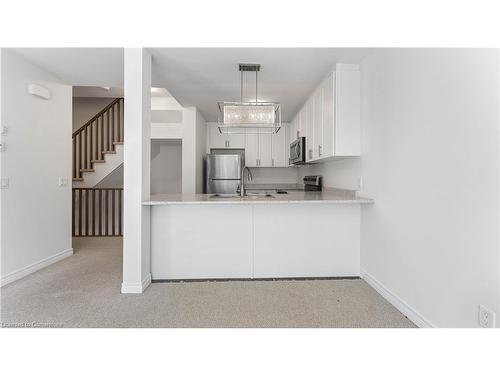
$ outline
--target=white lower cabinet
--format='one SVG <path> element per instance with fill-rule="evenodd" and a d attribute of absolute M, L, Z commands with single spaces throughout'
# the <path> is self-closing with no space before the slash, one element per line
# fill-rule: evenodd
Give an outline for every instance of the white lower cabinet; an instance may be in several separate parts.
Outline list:
<path fill-rule="evenodd" d="M 174 205 L 159 205 L 151 207 L 151 271 L 153 280 L 170 279 L 238 278 L 311 277 L 326 277 L 359 276 L 360 258 L 360 204 L 281 203 L 277 204 L 181 204 Z M 300 222 L 300 230 L 296 229 Z"/>
<path fill-rule="evenodd" d="M 359 234 L 360 216 L 360 210 L 359 205 L 323 205 L 293 204 L 271 205 L 255 205 L 253 209 L 253 236 L 254 240 L 253 259 L 253 278 L 289 277 L 312 277 L 359 276 L 360 238 Z M 296 230 L 297 223 L 301 223 L 301 230 Z"/>

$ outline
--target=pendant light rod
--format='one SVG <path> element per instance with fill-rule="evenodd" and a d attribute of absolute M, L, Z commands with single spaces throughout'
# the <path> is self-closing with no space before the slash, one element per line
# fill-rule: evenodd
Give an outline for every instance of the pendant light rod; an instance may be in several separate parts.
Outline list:
<path fill-rule="evenodd" d="M 239 69 L 241 73 L 240 76 L 240 101 L 243 102 L 243 72 L 255 72 L 256 76 L 255 81 L 256 86 L 255 97 L 255 102 L 258 103 L 258 73 L 260 70 L 260 64 L 240 63 L 239 65 Z"/>
<path fill-rule="evenodd" d="M 256 70 L 255 73 L 256 80 L 256 84 L 255 101 L 257 104 L 258 100 L 258 70 Z"/>

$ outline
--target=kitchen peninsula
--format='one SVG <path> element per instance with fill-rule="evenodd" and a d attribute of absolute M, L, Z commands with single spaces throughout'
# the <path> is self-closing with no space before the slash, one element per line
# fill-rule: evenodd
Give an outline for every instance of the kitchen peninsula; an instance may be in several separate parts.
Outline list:
<path fill-rule="evenodd" d="M 221 198 L 210 194 L 165 194 L 154 196 L 143 204 L 151 206 L 151 267 L 153 280 L 192 279 L 261 278 L 310 277 L 359 277 L 360 235 L 360 205 L 373 203 L 370 199 L 356 197 L 355 193 L 342 190 L 327 190 L 322 192 L 289 191 L 285 194 L 238 196 Z"/>

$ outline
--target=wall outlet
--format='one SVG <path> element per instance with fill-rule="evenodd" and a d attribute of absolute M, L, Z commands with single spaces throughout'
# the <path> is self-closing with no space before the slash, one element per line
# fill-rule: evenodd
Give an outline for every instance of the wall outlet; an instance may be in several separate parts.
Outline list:
<path fill-rule="evenodd" d="M 479 325 L 484 328 L 494 328 L 495 326 L 495 313 L 492 311 L 481 305 L 479 305 Z"/>
<path fill-rule="evenodd" d="M 0 134 L 3 135 L 7 135 L 8 133 L 8 128 L 5 126 L 1 126 L 1 129 Z"/>
<path fill-rule="evenodd" d="M 7 178 L 1 178 L 0 183 L 0 188 L 3 189 L 8 189 L 9 187 L 9 179 Z"/>

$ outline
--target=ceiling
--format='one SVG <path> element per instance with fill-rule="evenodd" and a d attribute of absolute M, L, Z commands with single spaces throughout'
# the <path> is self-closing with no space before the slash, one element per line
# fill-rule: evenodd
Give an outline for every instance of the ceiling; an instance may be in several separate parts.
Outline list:
<path fill-rule="evenodd" d="M 97 98 L 104 97 L 115 98 L 124 96 L 123 88 L 117 87 L 106 87 L 84 86 L 73 86 L 73 97 L 88 97 Z"/>
<path fill-rule="evenodd" d="M 12 50 L 28 60 L 50 72 L 65 83 L 75 86 L 98 86 L 123 87 L 123 48 L 13 48 Z"/>
<path fill-rule="evenodd" d="M 240 101 L 240 73 L 238 69 L 238 63 L 260 63 L 258 98 L 262 101 L 276 101 L 281 103 L 283 121 L 290 121 L 313 90 L 333 67 L 335 63 L 359 63 L 371 50 L 366 48 L 148 48 L 153 57 L 152 76 L 152 87 L 165 87 L 183 106 L 197 106 L 207 121 L 216 121 L 216 101 Z M 13 48 L 15 52 L 52 73 L 64 82 L 74 86 L 101 86 L 119 88 L 123 88 L 123 48 Z M 255 100 L 255 74 L 249 72 L 244 74 L 244 100 Z"/>
<path fill-rule="evenodd" d="M 184 106 L 197 106 L 207 121 L 216 121 L 216 101 L 240 101 L 240 73 L 238 69 L 238 63 L 261 63 L 258 93 L 259 101 L 276 101 L 281 103 L 283 121 L 290 121 L 300 107 L 317 85 L 332 69 L 335 63 L 359 63 L 369 53 L 371 49 L 356 48 L 158 48 L 149 48 L 153 58 L 153 81 L 157 86 L 167 87 L 171 94 Z M 246 72 L 244 76 L 244 100 L 255 100 L 255 73 Z"/>
<path fill-rule="evenodd" d="M 110 87 L 82 86 L 73 86 L 73 97 L 92 97 L 96 98 L 105 97 L 115 98 L 124 96 L 124 92 L 123 88 L 119 87 Z M 151 97 L 172 97 L 172 95 L 164 88 L 151 87 Z"/>

